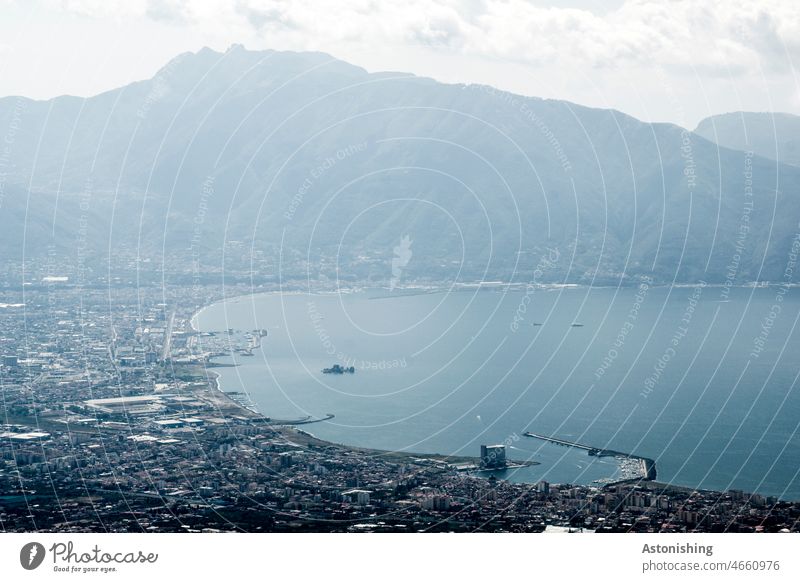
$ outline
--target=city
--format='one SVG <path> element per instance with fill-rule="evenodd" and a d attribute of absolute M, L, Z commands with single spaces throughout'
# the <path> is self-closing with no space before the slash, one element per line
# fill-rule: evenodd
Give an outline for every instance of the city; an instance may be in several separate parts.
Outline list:
<path fill-rule="evenodd" d="M 313 0 L 69 0 L 10 0 L 0 4 L 0 530 L 0 570 L 10 579 L 112 575 L 115 581 L 295 579 L 404 581 L 422 571 L 425 580 L 526 578 L 639 580 L 649 577 L 727 580 L 733 572 L 760 579 L 799 579 L 795 537 L 800 531 L 800 3 L 795 0 L 439 0 L 336 2 Z"/>
<path fill-rule="evenodd" d="M 800 531 L 800 504 L 740 491 L 697 491 L 639 478 L 593 486 L 546 483 L 511 483 L 463 468 L 482 463 L 479 459 L 361 449 L 323 442 L 286 421 L 273 420 L 249 408 L 245 395 L 220 391 L 211 359 L 228 351 L 246 352 L 258 346 L 260 330 L 202 334 L 191 327 L 191 318 L 200 305 L 248 291 L 247 287 L 205 285 L 84 287 L 64 277 L 43 276 L 41 284 L 0 290 L 0 381 L 3 396 L 0 438 L 0 527 L 3 531 L 99 532 L 261 531 L 356 532 L 378 531 L 529 532 L 569 531 L 602 532 L 750 532 Z M 482 458 L 500 459 L 505 464 L 503 447 L 486 447 Z"/>

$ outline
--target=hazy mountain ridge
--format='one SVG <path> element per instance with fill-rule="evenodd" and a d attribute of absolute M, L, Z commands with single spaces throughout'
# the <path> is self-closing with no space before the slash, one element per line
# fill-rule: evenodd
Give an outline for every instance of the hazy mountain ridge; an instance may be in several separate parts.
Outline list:
<path fill-rule="evenodd" d="M 698 125 L 695 132 L 718 145 L 735 150 L 751 151 L 760 156 L 783 163 L 800 166 L 800 116 L 784 113 L 750 112 L 733 112 L 704 118 Z"/>
<path fill-rule="evenodd" d="M 305 274 L 305 258 L 311 259 L 311 274 L 339 275 L 387 280 L 394 246 L 407 234 L 413 242 L 404 278 L 529 280 L 548 249 L 558 249 L 559 260 L 536 279 L 609 282 L 625 276 L 652 275 L 663 281 L 724 280 L 734 256 L 742 255 L 733 273 L 736 281 L 780 279 L 797 225 L 800 169 L 727 149 L 671 124 L 646 124 L 617 111 L 592 109 L 565 102 L 512 95 L 483 86 L 447 85 L 401 73 L 373 74 L 320 53 L 251 52 L 236 46 L 224 54 L 206 49 L 176 57 L 153 78 L 87 99 L 64 97 L 42 102 L 0 98 L 0 133 L 20 117 L 6 166 L 7 184 L 0 224 L 19 219 L 16 209 L 28 191 L 43 200 L 59 193 L 58 212 L 34 211 L 52 204 L 34 204 L 27 220 L 44 225 L 25 241 L 27 256 L 53 245 L 69 253 L 76 222 L 84 217 L 92 234 L 88 239 L 100 256 L 126 245 L 146 256 L 196 256 L 218 268 L 216 251 L 232 240 L 242 242 L 240 253 L 271 257 L 284 274 Z M 753 210 L 745 212 L 745 163 L 753 165 Z M 745 213 L 750 227 L 740 253 L 735 249 Z M 12 236 L 4 250 L 10 258 L 21 256 Z"/>

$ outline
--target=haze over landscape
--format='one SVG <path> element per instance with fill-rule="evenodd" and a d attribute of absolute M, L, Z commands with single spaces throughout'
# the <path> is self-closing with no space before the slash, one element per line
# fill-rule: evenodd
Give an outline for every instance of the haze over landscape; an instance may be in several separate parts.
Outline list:
<path fill-rule="evenodd" d="M 800 5 L 794 1 L 468 0 L 330 3 L 316 0 L 139 0 L 127 2 L 35 0 L 2 4 L 0 62 L 0 531 L 23 532 L 638 532 L 800 532 L 800 267 L 800 86 L 793 64 L 800 56 Z M 28 570 L 46 549 L 26 540 L 19 563 Z"/>
<path fill-rule="evenodd" d="M 34 258 L 50 251 L 73 257 L 79 221 L 87 227 L 84 251 L 101 265 L 124 249 L 159 266 L 167 256 L 197 257 L 214 270 L 224 261 L 219 251 L 233 240 L 264 263 L 263 276 L 274 276 L 282 258 L 289 271 L 308 262 L 323 275 L 378 281 L 386 277 L 383 267 L 400 237 L 409 234 L 417 254 L 406 275 L 409 280 L 523 280 L 550 247 L 568 258 L 546 274 L 546 282 L 615 283 L 646 275 L 663 282 L 725 281 L 735 256 L 734 282 L 779 280 L 796 224 L 800 178 L 791 115 L 741 114 L 703 120 L 695 133 L 672 124 L 641 122 L 623 113 L 507 93 L 482 85 L 444 84 L 405 73 L 370 73 L 325 54 L 248 50 L 236 45 L 223 53 L 207 49 L 175 57 L 152 78 L 89 98 L 61 97 L 41 102 L 12 96 L 0 99 L 0 124 L 13 129 L 13 146 L 4 158 L 2 253 L 10 259 Z M 777 141 L 769 139 L 774 126 L 784 129 Z"/>

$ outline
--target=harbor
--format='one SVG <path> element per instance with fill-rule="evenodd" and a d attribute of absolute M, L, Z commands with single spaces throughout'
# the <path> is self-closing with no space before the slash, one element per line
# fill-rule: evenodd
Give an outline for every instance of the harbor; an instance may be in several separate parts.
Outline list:
<path fill-rule="evenodd" d="M 639 480 L 654 481 L 657 475 L 655 460 L 649 458 L 609 449 L 595 447 L 580 443 L 524 431 L 523 436 L 540 440 L 557 445 L 586 450 L 589 456 L 604 457 L 614 457 L 619 462 L 619 476 L 612 479 L 603 479 L 602 484 L 608 484 Z"/>

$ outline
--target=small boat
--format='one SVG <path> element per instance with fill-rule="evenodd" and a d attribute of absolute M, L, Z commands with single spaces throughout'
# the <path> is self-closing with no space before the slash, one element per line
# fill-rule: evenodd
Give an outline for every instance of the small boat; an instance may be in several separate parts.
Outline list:
<path fill-rule="evenodd" d="M 584 325 L 584 324 L 576 322 L 573 322 L 571 325 L 571 327 L 583 327 Z"/>
<path fill-rule="evenodd" d="M 322 371 L 323 374 L 346 374 L 344 373 L 355 374 L 355 369 L 353 366 L 347 367 L 342 366 L 338 364 L 336 364 L 329 368 L 324 368 Z"/>

